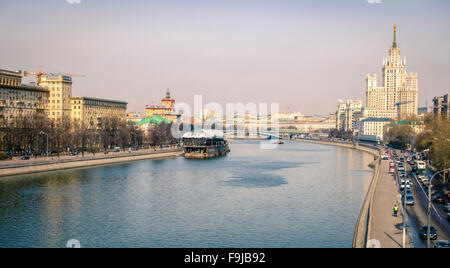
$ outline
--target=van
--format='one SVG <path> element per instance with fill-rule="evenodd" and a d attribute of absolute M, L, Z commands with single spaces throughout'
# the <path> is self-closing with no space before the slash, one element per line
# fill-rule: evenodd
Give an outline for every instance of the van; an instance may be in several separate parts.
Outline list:
<path fill-rule="evenodd" d="M 417 168 L 420 170 L 426 170 L 426 163 L 423 161 L 417 161 Z"/>

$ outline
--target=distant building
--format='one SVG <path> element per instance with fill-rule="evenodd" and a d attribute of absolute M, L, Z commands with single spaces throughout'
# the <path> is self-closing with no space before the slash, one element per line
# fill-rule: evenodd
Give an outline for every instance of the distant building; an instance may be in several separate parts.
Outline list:
<path fill-rule="evenodd" d="M 0 123 L 3 123 L 7 119 L 12 119 L 18 116 L 30 116 L 36 114 L 45 114 L 50 92 L 45 88 L 31 85 L 22 85 L 22 73 L 19 71 L 14 71 L 0 70 Z"/>
<path fill-rule="evenodd" d="M 71 101 L 71 116 L 72 120 L 77 121 L 83 124 L 87 128 L 95 128 L 101 125 L 103 117 L 104 118 L 114 117 L 120 120 L 126 120 L 127 113 L 127 102 L 94 98 L 88 97 L 72 97 L 70 103 Z"/>
<path fill-rule="evenodd" d="M 134 122 L 134 123 L 142 121 L 142 120 L 146 118 L 140 114 L 142 113 L 138 112 L 128 112 L 127 115 L 127 122 Z"/>
<path fill-rule="evenodd" d="M 367 118 L 360 121 L 356 124 L 356 130 L 358 134 L 358 139 L 363 141 L 380 142 L 384 141 L 385 126 L 389 125 L 393 120 L 388 118 Z"/>
<path fill-rule="evenodd" d="M 429 114 L 428 113 L 428 108 L 426 107 L 419 107 L 418 110 L 418 115 L 420 116 Z"/>
<path fill-rule="evenodd" d="M 52 119 L 58 119 L 64 117 L 70 117 L 71 113 L 71 104 L 70 100 L 72 96 L 72 77 L 60 74 L 49 74 L 47 75 L 42 75 L 39 85 L 48 89 L 50 94 L 47 112 L 48 117 Z"/>
<path fill-rule="evenodd" d="M 400 49 L 397 45 L 396 38 L 396 27 L 394 27 L 394 40 L 392 46 L 389 51 L 389 56 L 383 62 L 383 75 L 382 86 L 377 86 L 377 74 L 367 74 L 366 79 L 366 107 L 364 110 L 364 118 L 384 118 L 397 119 L 398 117 L 403 118 L 412 115 L 417 115 L 418 111 L 418 74 L 414 73 L 408 74 L 406 70 L 406 59 L 402 59 L 400 55 Z"/>
<path fill-rule="evenodd" d="M 348 132 L 352 132 L 355 128 L 355 124 L 361 119 L 362 115 L 362 101 L 360 100 L 357 101 L 353 100 L 342 101 L 344 100 L 338 100 L 336 115 L 336 129 L 342 131 Z"/>
<path fill-rule="evenodd" d="M 148 118 L 152 117 L 156 115 L 160 116 L 171 121 L 176 121 L 177 119 L 180 115 L 176 113 L 175 108 L 175 100 L 171 98 L 170 92 L 168 89 L 165 98 L 161 100 L 161 104 L 159 105 L 147 105 L 146 108 L 146 118 Z"/>
<path fill-rule="evenodd" d="M 421 121 L 412 121 L 404 120 L 402 121 L 392 121 L 388 126 L 387 124 L 385 133 L 387 133 L 392 127 L 399 126 L 407 126 L 411 127 L 416 135 L 420 133 L 425 130 L 425 124 Z"/>
<path fill-rule="evenodd" d="M 433 100 L 433 114 L 436 115 L 441 115 L 445 116 L 450 117 L 450 108 L 449 110 L 450 105 L 450 101 L 449 94 L 446 94 L 446 95 L 439 97 L 435 97 Z"/>

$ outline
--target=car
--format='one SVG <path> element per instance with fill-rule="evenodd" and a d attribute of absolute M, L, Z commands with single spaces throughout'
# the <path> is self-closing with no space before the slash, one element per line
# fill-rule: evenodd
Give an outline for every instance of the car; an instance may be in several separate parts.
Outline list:
<path fill-rule="evenodd" d="M 450 203 L 448 203 L 444 206 L 444 210 L 448 213 L 450 213 Z"/>
<path fill-rule="evenodd" d="M 22 156 L 21 160 L 29 160 L 30 158 L 31 157 L 27 155 L 23 155 L 25 156 Z"/>
<path fill-rule="evenodd" d="M 414 203 L 414 198 L 412 196 L 407 196 L 405 201 L 404 199 L 405 204 L 408 206 L 414 206 L 415 202 Z"/>
<path fill-rule="evenodd" d="M 120 152 L 121 148 L 119 147 L 115 147 L 114 150 L 114 152 Z"/>
<path fill-rule="evenodd" d="M 438 241 L 437 241 L 434 247 L 435 248 L 450 248 L 450 242 L 445 240 L 440 240 Z"/>
<path fill-rule="evenodd" d="M 445 198 L 441 195 L 443 194 L 436 194 L 433 200 L 433 202 L 438 203 L 445 203 Z"/>
<path fill-rule="evenodd" d="M 1 158 L 0 160 L 11 160 L 12 159 L 12 155 L 10 154 L 0 154 Z"/>
<path fill-rule="evenodd" d="M 74 152 L 72 152 L 68 155 L 73 156 L 75 156 L 78 155 Z"/>
<path fill-rule="evenodd" d="M 413 195 L 410 189 L 407 189 L 406 192 L 406 197 L 413 197 Z M 403 197 L 405 195 L 405 191 L 403 191 L 402 194 Z"/>
<path fill-rule="evenodd" d="M 450 223 L 450 213 L 448 213 L 447 216 L 447 221 L 449 221 Z"/>
<path fill-rule="evenodd" d="M 419 229 L 419 237 L 423 240 L 427 240 L 428 238 L 428 226 L 424 226 Z M 437 230 L 432 226 L 430 226 L 430 240 L 437 240 Z"/>
<path fill-rule="evenodd" d="M 384 160 L 389 160 L 389 155 L 385 154 L 381 156 L 381 159 Z"/>

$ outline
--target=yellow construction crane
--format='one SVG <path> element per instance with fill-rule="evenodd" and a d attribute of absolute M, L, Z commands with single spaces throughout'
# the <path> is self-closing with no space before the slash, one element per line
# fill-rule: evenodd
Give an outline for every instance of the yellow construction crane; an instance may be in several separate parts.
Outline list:
<path fill-rule="evenodd" d="M 48 72 L 43 72 L 41 66 L 39 66 L 37 72 L 33 72 L 25 71 L 23 72 L 24 76 L 32 75 L 36 77 L 37 81 L 37 85 L 40 85 L 42 76 L 45 76 L 51 74 Z M 82 74 L 60 73 L 63 75 L 69 76 L 72 77 L 86 77 L 86 75 Z"/>

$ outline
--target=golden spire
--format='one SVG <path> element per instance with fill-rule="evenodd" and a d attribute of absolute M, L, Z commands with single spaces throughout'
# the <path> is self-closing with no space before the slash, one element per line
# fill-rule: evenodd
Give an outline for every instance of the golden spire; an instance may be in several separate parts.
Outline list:
<path fill-rule="evenodd" d="M 394 25 L 394 35 L 393 48 L 397 48 L 396 37 L 396 33 L 397 27 L 398 26 Z"/>

